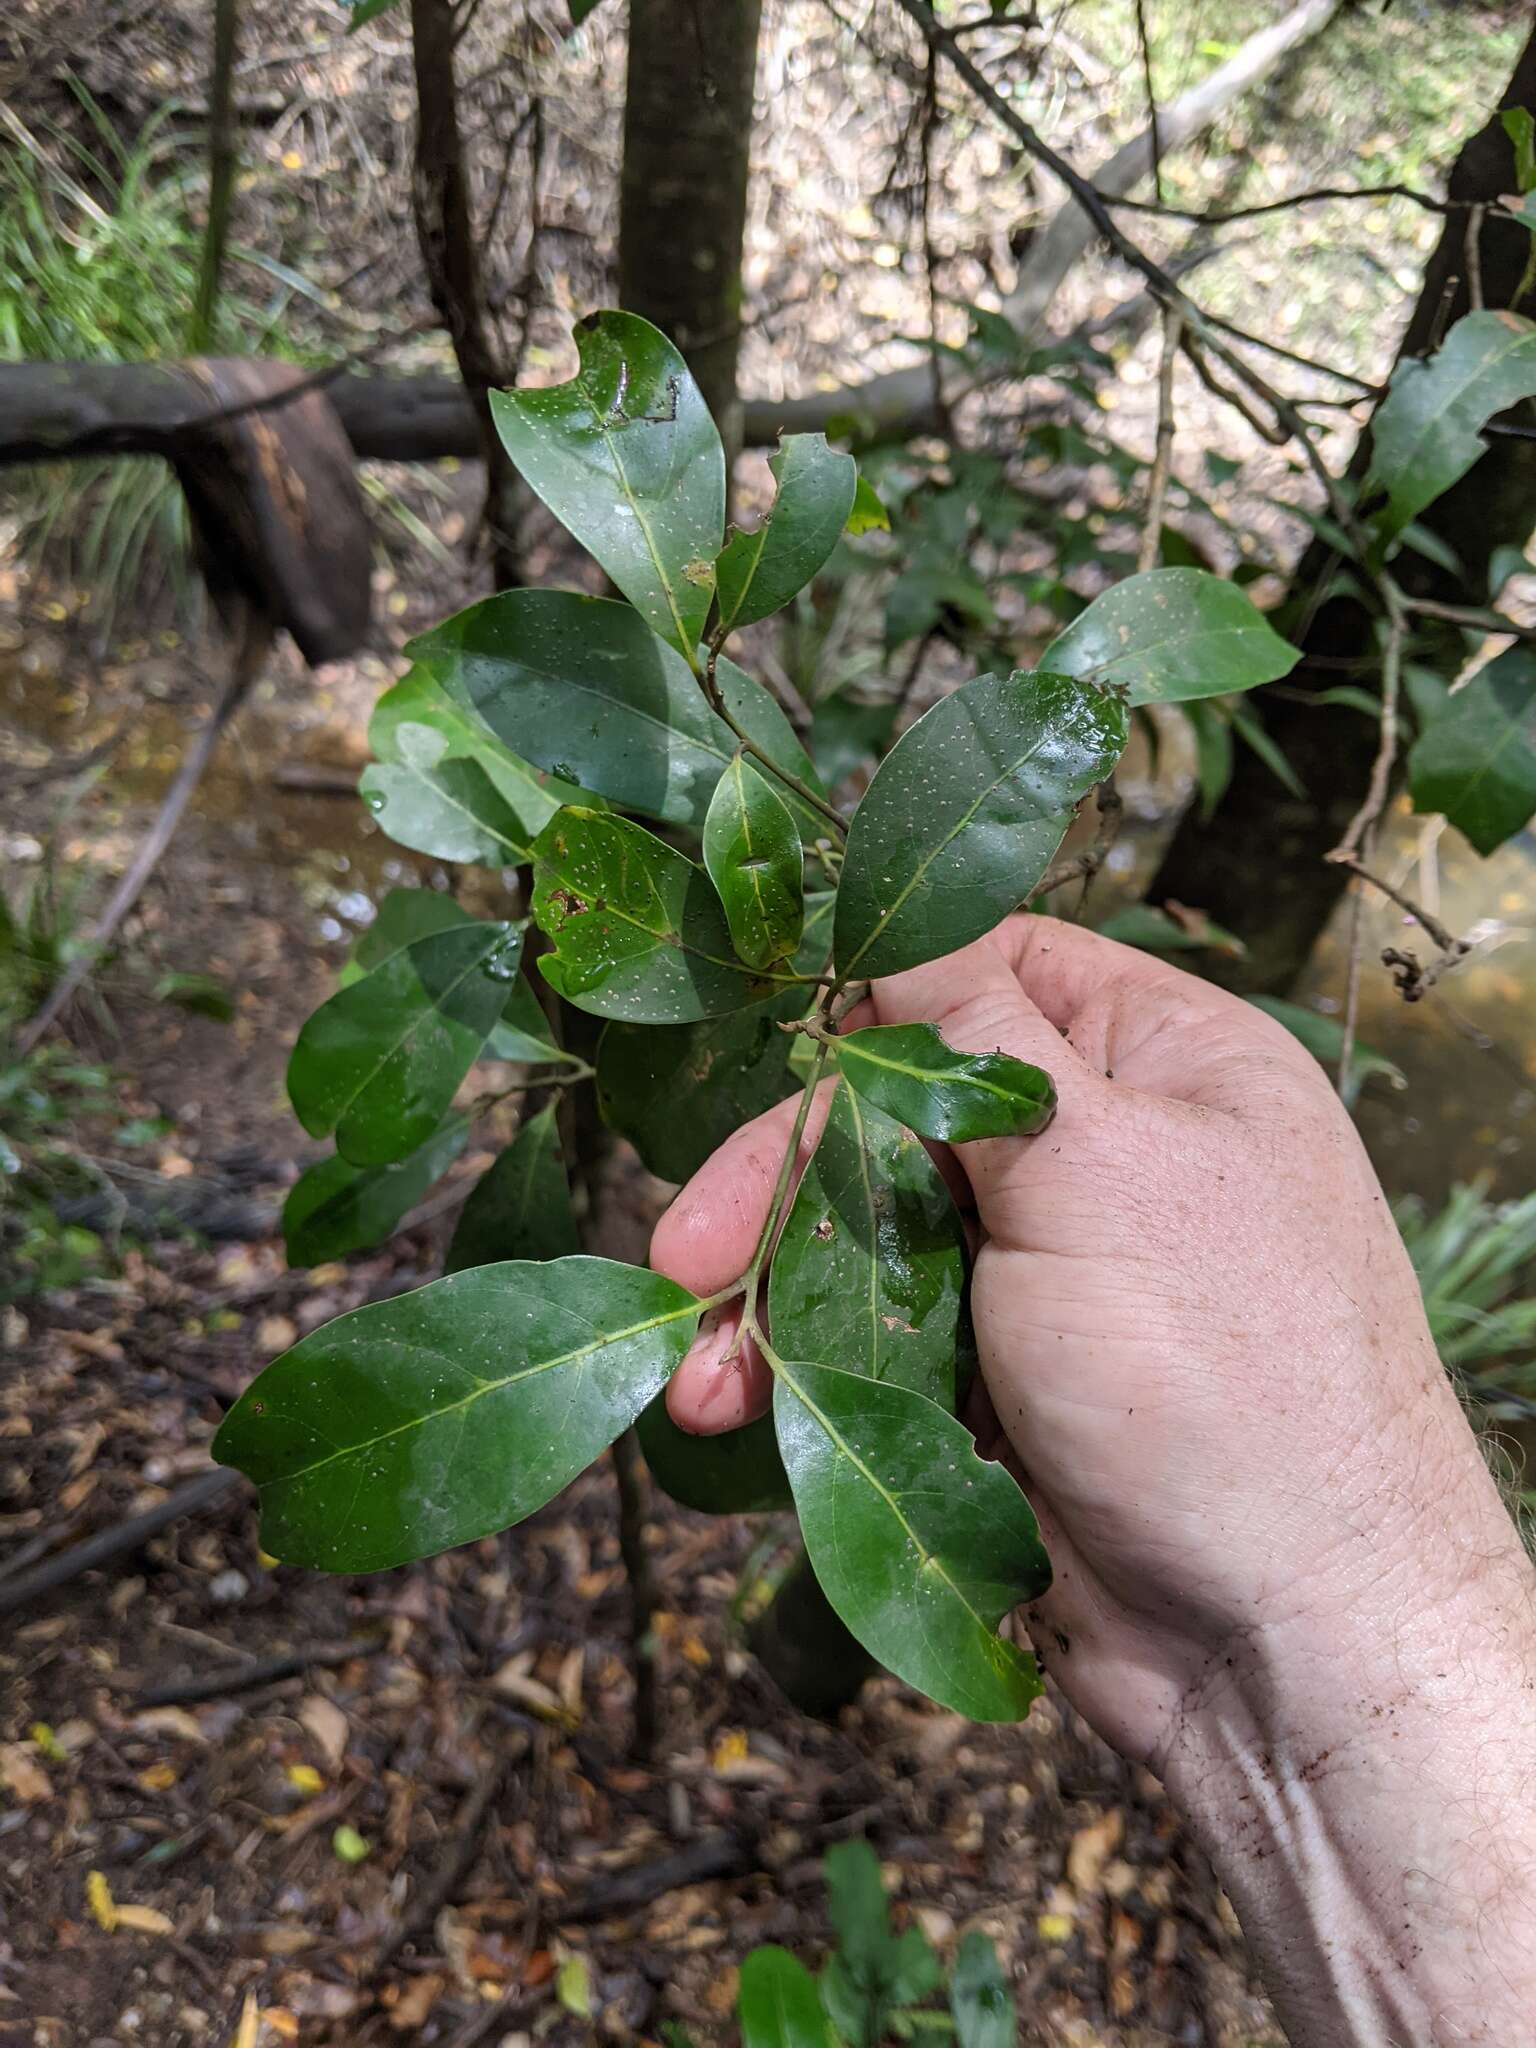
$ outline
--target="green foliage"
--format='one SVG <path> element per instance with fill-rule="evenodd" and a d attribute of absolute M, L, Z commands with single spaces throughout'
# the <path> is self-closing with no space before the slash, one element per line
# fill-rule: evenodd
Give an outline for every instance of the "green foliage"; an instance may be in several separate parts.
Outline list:
<path fill-rule="evenodd" d="M 1496 413 L 1536 393 L 1536 324 L 1508 311 L 1471 312 L 1453 326 L 1435 355 L 1403 362 L 1373 420 L 1371 482 L 1386 493 L 1386 505 L 1377 522 L 1384 539 L 1391 540 L 1473 466 L 1484 448 L 1480 430 Z"/>
<path fill-rule="evenodd" d="M 898 1935 L 893 1930 L 879 1862 L 867 1842 L 855 1841 L 835 1845 L 824 1858 L 829 1910 L 839 1940 L 818 1979 L 784 1948 L 769 1944 L 751 1952 L 742 1965 L 738 1995 L 742 2048 L 881 2048 L 882 2043 L 952 2035 L 962 2048 L 1012 2048 L 1018 2034 L 1014 2001 L 991 1941 L 975 1930 L 962 1940 L 948 1991 L 949 2014 L 934 2011 L 926 2002 L 946 1988 L 944 1966 L 921 1930 L 913 1925 Z"/>
<path fill-rule="evenodd" d="M 263 1487 L 265 1544 L 279 1557 L 332 1570 L 376 1570 L 504 1527 L 545 1502 L 631 1424 L 678 1498 L 718 1512 L 795 1506 L 824 1592 L 866 1649 L 934 1698 L 983 1719 L 1017 1718 L 1039 1689 L 1032 1660 L 999 1634 L 1001 1618 L 1050 1578 L 1033 1514 L 1009 1472 L 980 1458 L 956 1413 L 967 1351 L 965 1231 L 921 1133 L 961 1140 L 1038 1132 L 1055 1101 L 1049 1076 L 999 1053 L 964 1054 L 923 1026 L 841 1032 L 864 979 L 934 959 L 994 926 L 1042 880 L 1079 802 L 1114 769 L 1128 732 L 1127 697 L 1244 690 L 1292 657 L 1239 593 L 1194 568 L 1143 579 L 1117 615 L 1110 595 L 1061 646 L 1079 672 L 986 674 L 960 687 L 901 736 L 850 817 L 833 806 L 815 763 L 773 697 L 722 652 L 730 630 L 785 609 L 823 656 L 835 642 L 805 586 L 846 591 L 844 528 L 877 536 L 883 509 L 844 457 L 813 436 L 780 448 L 774 512 L 753 534 L 723 538 L 724 452 L 680 355 L 643 320 L 605 313 L 581 324 L 573 382 L 496 398 L 497 423 L 519 468 L 630 601 L 515 590 L 472 607 L 414 644 L 417 667 L 380 702 L 364 793 L 384 825 L 420 849 L 501 869 L 530 852 L 538 974 L 569 1004 L 608 1020 L 594 1062 L 602 1109 L 655 1170 L 681 1179 L 744 1120 L 801 1085 L 800 1128 L 817 1130 L 797 1189 L 785 1163 L 760 1242 L 739 1282 L 702 1301 L 654 1273 L 579 1256 L 551 1106 L 526 1121 L 468 1199 L 443 1281 L 337 1319 L 269 1366 L 230 1413 L 215 1447 Z M 523 1063 L 510 1085 L 579 1085 L 592 1071 L 562 1052 L 518 966 L 522 926 L 478 919 L 430 891 L 389 896 L 338 990 L 303 1027 L 289 1089 L 304 1125 L 339 1148 L 294 1189 L 286 1222 L 294 1257 L 326 1257 L 384 1236 L 458 1155 L 483 1095 L 464 1108 L 480 1059 Z M 705 1311 L 734 1301 L 776 1379 L 773 1415 L 732 1439 L 687 1438 L 666 1416 L 662 1393 Z M 866 1886 L 821 1989 L 823 2018 L 858 2041 L 938 1984 L 926 1945 L 891 1935 Z M 889 729 L 897 692 L 858 661 L 839 673 L 875 697 L 812 735 L 838 765 Z M 789 1960 L 756 1965 L 764 2028 L 818 2024 Z M 938 493 L 924 506 L 934 549 L 958 556 L 952 506 Z M 991 1980 L 971 1962 L 961 2002 L 971 2028 Z M 1002 486 L 981 515 L 1000 536 L 1014 514 Z M 830 1072 L 819 1129 L 804 1121 Z"/>
<path fill-rule="evenodd" d="M 1332 1073 L 1339 1070 L 1346 1040 L 1340 1022 L 1304 1005 L 1269 996 L 1257 995 L 1247 999 L 1281 1024 Z M 1408 1087 L 1407 1077 L 1385 1055 L 1357 1039 L 1352 1047 L 1349 1075 L 1343 1092 L 1346 1103 L 1352 1106 L 1364 1084 L 1377 1078 L 1396 1091 Z"/>
<path fill-rule="evenodd" d="M 870 1027 L 842 1035 L 836 1048 L 841 1073 L 865 1100 L 923 1136 L 956 1142 L 1005 1135 L 1032 1135 L 1045 1127 L 1055 1110 L 1055 1091 L 1049 1077 L 1041 1070 L 1002 1053 L 965 1055 L 950 1047 L 933 1024 Z"/>
<path fill-rule="evenodd" d="M 1394 1211 L 1419 1279 L 1430 1328 L 1442 1360 L 1468 1398 L 1493 1418 L 1529 1420 L 1536 1416 L 1536 1193 L 1502 1205 L 1489 1202 L 1486 1180 L 1455 1187 L 1437 1214 L 1414 1198 L 1399 1203 Z"/>
<path fill-rule="evenodd" d="M 1447 699 L 1416 741 L 1409 758 L 1410 787 L 1416 811 L 1442 813 L 1486 856 L 1524 828 L 1536 811 L 1536 652 L 1523 645 L 1509 648 Z"/>

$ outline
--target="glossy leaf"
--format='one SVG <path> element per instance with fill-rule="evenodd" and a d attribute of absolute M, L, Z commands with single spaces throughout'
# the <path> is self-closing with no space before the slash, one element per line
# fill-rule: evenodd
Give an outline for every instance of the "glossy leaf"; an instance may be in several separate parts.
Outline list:
<path fill-rule="evenodd" d="M 978 1930 L 971 1930 L 961 1941 L 951 1981 L 950 2006 L 955 2023 L 957 2048 L 1017 2048 L 1018 2022 L 1015 2000 L 991 1939 Z"/>
<path fill-rule="evenodd" d="M 774 991 L 774 983 L 755 978 L 735 959 L 723 911 L 704 871 L 641 827 L 609 815 L 568 806 L 545 829 L 535 846 L 533 914 L 555 949 L 539 958 L 540 971 L 555 990 L 582 1011 L 641 1023 L 684 1023 L 731 1010 Z"/>
<path fill-rule="evenodd" d="M 771 784 L 738 752 L 717 784 L 705 822 L 702 840 L 703 862 L 719 896 L 737 956 L 748 966 L 761 972 L 794 953 L 799 943 L 804 917 L 803 876 L 804 855 L 795 821 Z"/>
<path fill-rule="evenodd" d="M 590 791 L 628 810 L 678 824 L 702 826 L 714 787 L 739 745 L 738 737 L 708 706 L 698 679 L 679 655 L 656 637 L 630 605 L 557 590 L 517 590 L 498 594 L 455 615 L 412 645 L 438 671 L 458 717 L 558 778 L 567 802 L 586 802 Z M 716 673 L 723 701 L 748 738 L 803 780 L 817 780 L 793 729 L 763 686 L 723 659 Z"/>
<path fill-rule="evenodd" d="M 355 1166 L 337 1153 L 312 1165 L 292 1187 L 283 1206 L 281 1224 L 289 1266 L 313 1266 L 383 1243 L 464 1150 L 470 1132 L 467 1118 L 449 1122 L 406 1158 L 385 1166 Z"/>
<path fill-rule="evenodd" d="M 716 685 L 733 726 L 733 739 L 743 735 L 773 762 L 824 798 L 827 792 L 820 773 L 795 730 L 769 691 L 723 655 L 716 665 Z M 806 844 L 828 833 L 828 821 L 790 789 L 775 783 L 778 793 L 799 823 Z"/>
<path fill-rule="evenodd" d="M 788 1950 L 772 1943 L 753 1948 L 741 1964 L 738 1983 L 737 2008 L 743 2048 L 839 2048 L 823 2008 L 814 1978 Z"/>
<path fill-rule="evenodd" d="M 407 767 L 418 765 L 429 757 L 438 760 L 472 759 L 481 768 L 522 829 L 515 836 L 526 845 L 565 801 L 591 800 L 573 783 L 563 781 L 514 752 L 453 698 L 430 665 L 418 663 L 376 702 L 368 727 L 368 743 L 379 762 Z M 432 735 L 443 743 L 432 753 Z"/>
<path fill-rule="evenodd" d="M 1007 678 L 984 675 L 944 698 L 901 736 L 878 770 L 850 826 L 836 914 L 834 950 L 843 976 L 886 975 L 948 953 L 991 928 L 1022 901 L 1047 870 L 1079 800 L 1113 769 L 1128 735 L 1124 706 L 1092 686 L 1058 675 L 1017 673 Z"/>
<path fill-rule="evenodd" d="M 769 464 L 777 486 L 773 508 L 754 532 L 733 534 L 716 564 L 719 631 L 725 634 L 777 612 L 815 576 L 833 550 L 853 510 L 858 477 L 853 457 L 832 449 L 822 433 L 784 436 Z"/>
<path fill-rule="evenodd" d="M 694 663 L 714 590 L 714 561 L 722 546 L 725 505 L 725 462 L 719 434 L 680 352 L 655 328 L 634 314 L 605 310 L 577 323 L 574 334 L 581 366 L 572 382 L 556 387 L 491 393 L 491 410 L 503 444 L 527 483 L 599 563 L 654 631 Z"/>
<path fill-rule="evenodd" d="M 358 787 L 364 803 L 390 838 L 400 845 L 444 860 L 494 866 L 515 865 L 528 859 L 532 841 L 519 817 L 506 802 L 479 760 L 453 757 L 443 736 L 418 726 L 411 759 L 403 764 L 376 762 L 364 771 Z"/>
<path fill-rule="evenodd" d="M 380 899 L 374 920 L 356 941 L 349 966 L 361 973 L 371 970 L 397 951 L 419 939 L 480 922 L 445 892 L 422 888 L 395 888 Z"/>
<path fill-rule="evenodd" d="M 301 1122 L 312 1137 L 335 1132 L 339 1151 L 356 1165 L 377 1165 L 403 1159 L 434 1132 L 499 1016 L 517 966 L 522 934 L 506 924 L 477 923 L 442 931 L 409 944 L 323 1003 L 302 1026 L 288 1067 L 288 1092 Z"/>
<path fill-rule="evenodd" d="M 454 702 L 514 751 L 571 783 L 645 815 L 683 824 L 702 824 L 712 789 L 738 744 L 705 702 L 699 682 L 681 656 L 659 639 L 630 605 L 562 590 L 505 591 L 461 611 L 413 644 L 413 651 L 434 665 Z"/>
<path fill-rule="evenodd" d="M 1003 1053 L 965 1054 L 948 1045 L 935 1025 L 922 1023 L 898 1026 L 873 1026 L 846 1034 L 836 1041 L 840 1072 L 864 1100 L 924 1137 L 957 1142 L 989 1137 L 1030 1135 L 1043 1130 L 1055 1112 L 1056 1094 L 1051 1078 L 1042 1070 Z"/>
<path fill-rule="evenodd" d="M 1019 1719 L 1042 1688 L 1033 1661 L 995 1633 L 1002 1616 L 1044 1591 L 1051 1573 L 1029 1504 L 1002 1466 L 978 1458 L 969 1430 L 943 1409 L 908 1389 L 817 1364 L 785 1363 L 776 1369 L 774 1408 L 779 1440 L 811 1562 L 830 1602 L 856 1639 L 892 1672 L 941 1704 L 981 1722 Z"/>
<path fill-rule="evenodd" d="M 557 1045 L 548 1019 L 531 984 L 520 975 L 513 985 L 505 1007 L 486 1044 L 486 1056 L 520 1064 L 539 1065 L 572 1061 L 573 1057 Z"/>
<path fill-rule="evenodd" d="M 664 1394 L 657 1396 L 642 1414 L 635 1428 L 652 1477 L 672 1498 L 690 1509 L 710 1513 L 776 1512 L 793 1505 L 771 1417 L 763 1416 L 745 1426 L 712 1436 L 699 1436 L 681 1430 L 667 1413 Z"/>
<path fill-rule="evenodd" d="M 965 1270 L 963 1228 L 942 1178 L 922 1142 L 840 1082 L 836 1086 L 824 1131 L 804 1174 L 773 1257 L 769 1288 L 769 1326 L 775 1349 L 796 1357 L 812 1345 L 845 1370 L 913 1388 L 951 1409 L 956 1402 L 955 1353 Z"/>
<path fill-rule="evenodd" d="M 808 992 L 800 991 L 685 1027 L 655 1027 L 612 1022 L 603 1031 L 597 1054 L 597 1084 L 603 1119 L 633 1144 L 647 1168 L 664 1180 L 685 1182 L 735 1130 L 794 1091 L 789 1059 L 795 1040 L 778 1026 L 808 1010 Z"/>
<path fill-rule="evenodd" d="M 1484 451 L 1481 429 L 1495 414 L 1536 393 L 1536 325 L 1507 310 L 1470 312 L 1451 328 L 1434 355 L 1401 363 L 1372 421 L 1372 464 L 1368 482 L 1386 489 L 1387 504 L 1377 521 L 1388 536 L 1396 535 L 1472 467 Z"/>
<path fill-rule="evenodd" d="M 1097 597 L 1044 652 L 1041 669 L 1091 679 L 1124 692 L 1130 705 L 1186 701 L 1244 691 L 1286 675 L 1300 658 L 1300 651 L 1280 637 L 1237 585 L 1196 567 L 1159 568 L 1131 576 Z"/>
<path fill-rule="evenodd" d="M 262 1489 L 264 1547 L 286 1562 L 345 1573 L 386 1569 L 501 1530 L 549 1501 L 629 1425 L 675 1369 L 696 1329 L 700 1308 L 692 1294 L 656 1274 L 592 1257 L 546 1263 L 506 1262 L 456 1274 L 403 1296 L 365 1306 L 322 1326 L 265 1369 L 231 1410 L 214 1441 L 214 1457 L 243 1471 Z"/>
<path fill-rule="evenodd" d="M 522 1123 L 514 1138 L 476 1184 L 464 1206 L 443 1264 L 448 1273 L 507 1260 L 555 1260 L 578 1253 L 580 1246 L 552 1103 Z"/>
<path fill-rule="evenodd" d="M 1485 857 L 1526 827 L 1536 812 L 1536 650 L 1521 645 L 1508 649 L 1451 696 L 1414 744 L 1409 759 L 1409 780 L 1415 810 L 1442 813 Z"/>

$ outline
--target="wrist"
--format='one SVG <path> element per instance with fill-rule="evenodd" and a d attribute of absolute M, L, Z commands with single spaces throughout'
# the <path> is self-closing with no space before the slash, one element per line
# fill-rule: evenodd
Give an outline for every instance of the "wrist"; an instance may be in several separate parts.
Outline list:
<path fill-rule="evenodd" d="M 1518 2039 L 1536 2002 L 1536 1577 L 1489 1482 L 1465 1496 L 1447 1497 L 1435 1527 L 1418 1526 L 1374 1553 L 1371 1584 L 1246 1635 L 1211 1661 L 1186 1700 L 1163 1759 L 1164 1775 L 1233 1898 L 1297 2048 L 1446 2047 Z"/>

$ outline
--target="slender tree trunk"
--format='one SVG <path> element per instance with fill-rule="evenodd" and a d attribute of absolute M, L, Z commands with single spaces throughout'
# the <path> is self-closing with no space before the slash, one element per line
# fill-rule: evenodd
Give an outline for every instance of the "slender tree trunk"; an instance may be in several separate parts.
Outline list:
<path fill-rule="evenodd" d="M 213 65 L 209 91 L 209 185 L 208 212 L 189 345 L 194 354 L 206 353 L 212 344 L 238 158 L 238 132 L 234 102 L 234 76 L 237 53 L 239 0 L 215 0 Z"/>
<path fill-rule="evenodd" d="M 454 60 L 455 12 L 448 0 L 410 0 L 418 117 L 413 183 L 413 203 L 418 239 L 433 305 L 449 335 L 462 379 L 474 408 L 487 475 L 486 520 L 491 542 L 494 580 L 499 588 L 519 582 L 513 527 L 517 479 L 496 432 L 489 405 L 489 391 L 504 379 L 490 336 L 458 112 Z"/>
<path fill-rule="evenodd" d="M 1323 857 L 1339 841 L 1367 786 L 1377 735 L 1367 720 L 1315 701 L 1315 694 L 1347 681 L 1374 680 L 1351 672 L 1350 663 L 1370 663 L 1376 643 L 1373 614 L 1357 597 L 1343 594 L 1320 606 L 1303 640 L 1305 659 L 1279 690 L 1266 691 L 1262 707 L 1268 731 L 1292 764 L 1306 791 L 1301 800 L 1287 794 L 1251 750 L 1238 745 L 1232 782 L 1209 823 L 1186 815 L 1148 892 L 1154 902 L 1171 898 L 1200 906 L 1247 941 L 1247 958 L 1212 962 L 1212 977 L 1243 990 L 1282 992 L 1300 975 L 1348 880 L 1347 872 Z M 1525 545 L 1536 523 L 1536 442 L 1497 437 L 1467 476 L 1422 514 L 1421 523 L 1449 545 L 1462 566 L 1456 575 L 1405 549 L 1393 571 L 1410 595 L 1483 603 L 1491 555 L 1500 544 Z M 1460 209 L 1448 215 L 1402 343 L 1402 358 L 1427 353 L 1471 306 L 1467 242 L 1478 216 Z M 1482 216 L 1477 244 L 1484 305 L 1532 311 L 1532 294 L 1520 295 L 1532 246 L 1530 232 L 1511 220 Z M 1449 197 L 1479 204 L 1514 190 L 1513 149 L 1497 113 L 1460 153 L 1449 183 Z M 1533 32 L 1499 106 L 1536 109 L 1536 36 Z M 1415 656 L 1454 674 L 1465 646 L 1453 627 L 1416 645 Z M 1299 595 L 1315 589 L 1332 572 L 1329 550 L 1314 544 L 1301 563 L 1293 588 Z M 1370 456 L 1367 437 L 1351 466 L 1362 476 Z M 1530 418 L 1529 406 L 1510 417 Z"/>
<path fill-rule="evenodd" d="M 624 307 L 650 320 L 675 340 L 688 362 L 731 452 L 741 443 L 736 378 L 742 305 L 741 266 L 749 167 L 760 0 L 631 0 L 620 232 L 620 299 Z"/>

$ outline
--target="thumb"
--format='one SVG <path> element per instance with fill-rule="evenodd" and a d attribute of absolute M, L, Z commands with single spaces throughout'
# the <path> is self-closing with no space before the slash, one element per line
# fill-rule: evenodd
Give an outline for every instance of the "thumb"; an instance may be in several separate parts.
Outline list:
<path fill-rule="evenodd" d="M 882 1024 L 931 1023 L 958 1052 L 1002 1052 L 1045 1070 L 1056 1087 L 1059 1111 L 1048 1133 L 1037 1138 L 996 1138 L 957 1144 L 953 1149 L 974 1188 L 982 1223 L 993 1238 L 1013 1239 L 1018 1235 L 1006 1210 L 1008 1198 L 1018 1190 L 1020 1172 L 1034 1144 L 1055 1142 L 1093 1122 L 1107 1084 L 1025 992 L 995 936 L 990 935 L 955 953 L 875 983 L 871 996 L 876 1020 Z"/>

